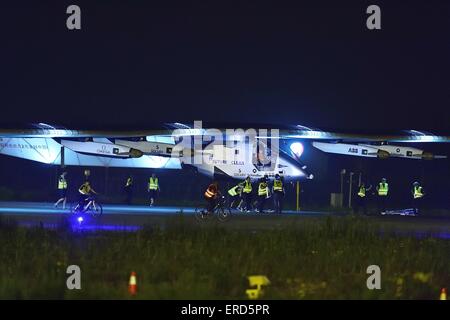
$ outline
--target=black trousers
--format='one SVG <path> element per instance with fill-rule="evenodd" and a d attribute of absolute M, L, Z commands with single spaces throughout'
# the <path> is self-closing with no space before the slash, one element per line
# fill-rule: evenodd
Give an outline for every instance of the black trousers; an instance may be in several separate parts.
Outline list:
<path fill-rule="evenodd" d="M 125 187 L 126 199 L 126 203 L 130 205 L 132 201 L 132 191 L 131 187 Z"/>
<path fill-rule="evenodd" d="M 356 201 L 356 206 L 355 210 L 357 214 L 358 213 L 361 211 L 362 211 L 364 215 L 367 215 L 367 200 L 366 196 L 363 197 L 357 196 Z"/>
<path fill-rule="evenodd" d="M 382 212 L 387 210 L 387 196 L 378 196 L 378 208 L 380 212 Z"/>
<path fill-rule="evenodd" d="M 251 210 L 251 206 L 252 194 L 250 193 L 242 193 L 243 199 L 244 199 L 245 207 L 246 210 Z"/>
<path fill-rule="evenodd" d="M 276 191 L 273 193 L 274 201 L 274 207 L 275 213 L 282 213 L 283 201 L 284 196 L 283 192 L 280 192 Z"/>
<path fill-rule="evenodd" d="M 422 211 L 423 198 L 416 198 L 414 199 L 413 200 L 413 206 L 415 209 L 416 213 L 420 213 L 421 209 Z"/>
<path fill-rule="evenodd" d="M 258 208 L 259 212 L 262 212 L 264 210 L 264 206 L 266 201 L 266 195 L 258 195 Z"/>

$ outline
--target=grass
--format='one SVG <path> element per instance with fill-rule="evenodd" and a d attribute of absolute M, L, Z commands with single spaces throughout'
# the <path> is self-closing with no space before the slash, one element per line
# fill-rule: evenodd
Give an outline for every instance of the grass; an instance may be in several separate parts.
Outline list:
<path fill-rule="evenodd" d="M 272 283 L 266 287 L 264 298 L 271 299 L 437 299 L 441 288 L 450 285 L 450 241 L 431 238 L 398 237 L 388 232 L 380 236 L 377 225 L 356 217 L 314 219 L 277 227 L 259 230 L 232 228 L 213 222 L 202 225 L 193 222 L 193 217 L 173 217 L 165 226 L 163 230 L 156 227 L 147 227 L 137 233 L 103 232 L 73 232 L 63 227 L 57 230 L 33 229 L 22 228 L 6 221 L 0 222 L 0 299 L 130 299 L 127 288 L 129 274 L 133 271 L 137 272 L 138 299 L 246 299 L 245 291 L 248 287 L 247 275 L 266 275 Z M 70 290 L 66 289 L 66 267 L 73 264 L 80 266 L 82 290 Z M 373 263 L 381 267 L 381 290 L 368 290 L 366 286 L 366 268 Z"/>

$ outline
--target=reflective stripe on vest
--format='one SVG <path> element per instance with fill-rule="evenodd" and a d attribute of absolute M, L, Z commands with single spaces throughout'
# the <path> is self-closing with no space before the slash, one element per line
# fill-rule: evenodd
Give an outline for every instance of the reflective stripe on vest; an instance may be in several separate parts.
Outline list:
<path fill-rule="evenodd" d="M 204 194 L 207 198 L 211 198 L 215 196 L 215 193 L 212 191 L 211 191 L 209 187 L 208 188 L 205 192 Z"/>
<path fill-rule="evenodd" d="M 65 179 L 61 179 L 61 177 L 58 182 L 58 189 L 67 189 L 67 181 Z"/>
<path fill-rule="evenodd" d="M 360 187 L 358 194 L 358 196 L 363 197 L 365 197 L 366 193 L 366 191 L 365 187 Z"/>
<path fill-rule="evenodd" d="M 280 180 L 275 180 L 274 183 L 273 190 L 276 191 L 282 191 L 283 189 L 282 181 Z"/>
<path fill-rule="evenodd" d="M 258 191 L 258 195 L 261 196 L 267 196 L 268 194 L 268 187 L 266 182 L 262 182 L 260 183 L 259 184 Z"/>
<path fill-rule="evenodd" d="M 158 178 L 152 179 L 154 178 L 150 177 L 149 184 L 149 189 L 152 190 L 157 190 L 158 188 Z"/>
<path fill-rule="evenodd" d="M 387 196 L 388 192 L 388 183 L 381 183 L 379 184 L 378 195 L 381 196 Z"/>
<path fill-rule="evenodd" d="M 243 191 L 245 193 L 251 193 L 252 189 L 252 186 L 250 181 L 245 181 L 245 185 Z"/>
<path fill-rule="evenodd" d="M 422 188 L 421 186 L 417 186 L 419 187 L 414 187 L 414 199 L 420 198 L 423 197 Z"/>

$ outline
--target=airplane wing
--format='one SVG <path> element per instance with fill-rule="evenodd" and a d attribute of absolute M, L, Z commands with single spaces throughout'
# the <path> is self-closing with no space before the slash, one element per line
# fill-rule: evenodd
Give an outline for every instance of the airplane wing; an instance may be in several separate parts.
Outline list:
<path fill-rule="evenodd" d="M 0 153 L 42 162 L 56 164 L 63 163 L 77 165 L 127 166 L 134 167 L 159 167 L 180 168 L 180 161 L 173 158 L 172 149 L 176 143 L 177 138 L 202 136 L 223 133 L 224 140 L 235 140 L 251 130 L 254 137 L 260 139 L 305 140 L 311 141 L 313 146 L 323 152 L 362 157 L 375 157 L 383 159 L 392 157 L 429 160 L 446 158 L 446 155 L 435 155 L 430 152 L 408 146 L 393 145 L 390 143 L 450 143 L 450 135 L 438 135 L 415 130 L 410 130 L 395 134 L 366 134 L 344 133 L 318 130 L 303 126 L 268 126 L 264 125 L 244 126 L 239 129 L 226 129 L 234 126 L 217 126 L 214 130 L 203 128 L 194 122 L 194 126 L 178 123 L 165 123 L 162 128 L 143 130 L 78 130 L 61 128 L 41 123 L 32 128 L 24 129 L 0 129 Z M 67 150 L 68 155 L 61 153 L 61 146 Z"/>
<path fill-rule="evenodd" d="M 240 126 L 235 129 L 236 125 L 233 126 L 223 126 L 211 127 L 224 133 L 231 132 L 238 129 L 245 131 L 252 128 L 256 129 L 256 138 L 304 139 L 316 141 L 328 141 L 372 143 L 375 142 L 408 142 L 421 143 L 425 142 L 446 143 L 450 142 L 450 135 L 438 135 L 427 132 L 415 130 L 404 130 L 403 132 L 394 134 L 373 134 L 336 132 L 313 129 L 303 126 L 278 126 L 270 125 Z M 57 128 L 49 125 L 39 124 L 36 128 L 28 129 L 0 129 L 0 137 L 9 138 L 135 138 L 151 136 L 168 137 L 197 136 L 208 135 L 210 129 L 206 128 L 198 128 L 179 123 L 167 123 L 162 126 L 163 128 L 143 130 L 78 130 L 61 128 Z M 277 136 L 261 134 L 261 130 L 266 130 L 269 134 L 273 130 L 277 130 Z M 231 134 L 229 138 L 234 138 Z"/>

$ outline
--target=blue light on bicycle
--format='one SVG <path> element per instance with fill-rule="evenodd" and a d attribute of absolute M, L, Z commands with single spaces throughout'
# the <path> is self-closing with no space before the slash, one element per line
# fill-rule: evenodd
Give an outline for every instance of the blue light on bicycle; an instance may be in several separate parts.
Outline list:
<path fill-rule="evenodd" d="M 77 219 L 78 223 L 80 223 L 80 225 L 83 221 L 84 220 L 82 216 L 79 216 Z"/>

